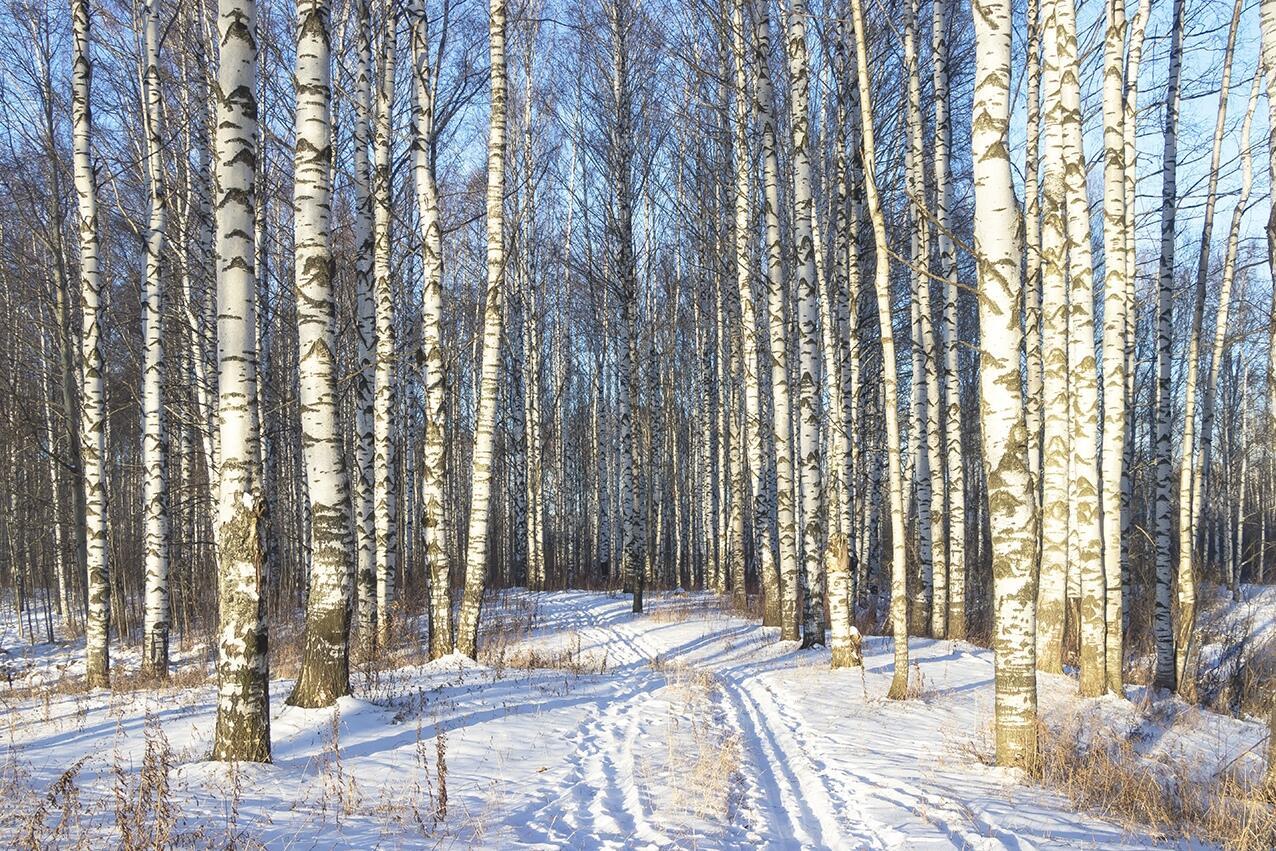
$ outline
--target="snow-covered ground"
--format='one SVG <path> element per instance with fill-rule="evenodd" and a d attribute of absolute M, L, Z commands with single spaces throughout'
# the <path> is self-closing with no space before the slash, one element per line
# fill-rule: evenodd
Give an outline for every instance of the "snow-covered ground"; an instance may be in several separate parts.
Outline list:
<path fill-rule="evenodd" d="M 83 694 L 62 690 L 20 699 L 0 688 L 5 713 L 0 742 L 0 847 L 18 846 L 38 820 L 35 835 L 100 848 L 108 835 L 118 844 L 121 823 L 155 822 L 154 813 L 138 813 L 139 793 L 149 737 L 152 760 L 173 763 L 167 775 L 171 841 L 177 845 L 298 848 L 454 846 L 492 848 L 1146 848 L 1154 840 L 1073 810 L 1067 801 L 981 761 L 991 745 L 992 653 L 960 642 L 913 639 L 915 700 L 884 700 L 892 669 L 890 639 L 867 638 L 863 670 L 830 670 L 828 653 L 777 641 L 775 632 L 721 610 L 713 598 L 694 594 L 650 594 L 647 615 L 630 615 L 628 597 L 586 592 L 496 594 L 485 615 L 493 628 L 480 665 L 457 657 L 355 677 L 356 695 L 325 711 L 285 707 L 290 681 L 275 681 L 272 691 L 273 764 L 229 767 L 204 761 L 211 747 L 214 690 L 210 682 L 158 691 Z M 1140 750 L 1156 761 L 1186 756 L 1201 767 L 1262 765 L 1259 754 L 1245 752 L 1264 736 L 1261 725 L 1179 705 L 1163 723 L 1150 725 L 1137 706 L 1112 699 L 1081 702 L 1067 677 L 1042 677 L 1042 696 L 1048 724 L 1086 713 L 1115 728 L 1140 728 Z M 13 687 L 55 680 L 78 665 L 78 645 L 19 647 L 7 642 Z M 187 653 L 177 670 L 206 670 L 206 654 Z M 69 785 L 58 779 L 78 764 Z"/>

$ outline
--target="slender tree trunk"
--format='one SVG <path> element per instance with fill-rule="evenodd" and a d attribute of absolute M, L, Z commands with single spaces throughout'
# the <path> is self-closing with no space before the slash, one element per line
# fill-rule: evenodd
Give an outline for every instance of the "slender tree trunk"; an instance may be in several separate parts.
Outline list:
<path fill-rule="evenodd" d="M 958 285 L 955 245 L 951 235 L 950 209 L 952 205 L 950 180 L 951 124 L 949 109 L 948 45 L 947 32 L 949 13 L 948 0 L 934 0 L 932 28 L 933 82 L 935 112 L 934 165 L 935 203 L 939 272 L 944 281 L 944 307 L 938 337 L 943 353 L 942 368 L 935 351 L 937 373 L 942 369 L 944 380 L 944 441 L 946 482 L 938 511 L 947 518 L 947 534 L 944 538 L 945 553 L 947 610 L 943 618 L 933 618 L 932 628 L 937 634 L 960 640 L 966 637 L 965 586 L 965 498 L 961 395 L 959 372 Z M 1029 432 L 1030 458 L 1037 439 L 1030 421 Z M 1035 176 L 1028 183 L 1027 197 L 1035 200 Z M 1033 372 L 1033 347 L 1028 345 L 1029 373 Z M 1033 318 L 1029 317 L 1026 322 L 1031 337 Z M 1035 483 L 1036 475 L 1030 459 L 1030 472 Z M 1029 275 L 1029 287 L 1034 286 L 1034 277 Z M 936 600 L 942 596 L 940 589 L 936 587 Z M 1031 258 L 1035 250 L 1030 246 L 1027 252 Z"/>
<path fill-rule="evenodd" d="M 1103 346 L 1103 392 L 1104 408 L 1101 481 L 1104 580 L 1106 600 L 1105 621 L 1106 689 L 1123 697 L 1122 578 L 1125 569 L 1122 518 L 1122 496 L 1125 471 L 1126 412 L 1128 405 L 1126 397 L 1127 293 L 1131 284 L 1126 279 L 1125 251 L 1132 250 L 1133 235 L 1126 228 L 1126 204 L 1135 202 L 1126 196 L 1124 56 L 1126 24 L 1122 0 L 1107 0 L 1104 58 L 1103 101 L 1104 183 L 1103 228 L 1105 260 Z"/>
<path fill-rule="evenodd" d="M 86 507 L 82 521 L 86 530 L 87 552 L 86 680 L 88 688 L 109 687 L 110 586 L 108 560 L 105 368 L 101 336 L 102 315 L 104 311 L 99 252 L 96 175 L 91 152 L 92 121 L 91 92 L 92 67 L 89 0 L 73 0 L 73 30 L 72 109 L 74 178 L 78 201 L 79 221 L 82 329 L 80 414 L 81 458 Z"/>
<path fill-rule="evenodd" d="M 754 111 L 761 128 L 764 169 L 764 207 L 766 234 L 768 317 L 773 403 L 773 434 L 776 474 L 776 499 L 779 552 L 777 577 L 763 577 L 767 609 L 764 624 L 781 626 L 781 640 L 800 639 L 797 610 L 798 555 L 795 516 L 795 484 L 792 457 L 793 441 L 787 361 L 787 331 L 784 320 L 785 307 L 779 201 L 779 164 L 774 116 L 774 99 L 770 74 L 770 18 L 766 0 L 754 0 L 755 44 L 755 86 Z"/>
<path fill-rule="evenodd" d="M 354 380 L 354 445 L 355 465 L 353 503 L 355 519 L 355 584 L 358 640 L 364 648 L 374 647 L 378 617 L 376 572 L 377 552 L 374 488 L 374 353 L 376 345 L 373 288 L 374 267 L 373 192 L 369 147 L 371 140 L 372 82 L 373 72 L 370 0 L 355 0 L 357 61 L 354 91 L 355 123 L 352 141 L 354 146 L 355 228 L 355 304 L 356 360 Z"/>
<path fill-rule="evenodd" d="M 294 198 L 295 260 L 302 446 L 311 515 L 311 562 L 301 671 L 288 703 L 309 708 L 327 706 L 349 692 L 349 581 L 353 563 L 350 485 L 339 425 L 335 354 L 335 308 L 332 289 L 333 264 L 329 238 L 332 163 L 330 9 L 328 0 L 299 0 L 297 10 L 297 88 Z"/>
<path fill-rule="evenodd" d="M 167 473 L 167 440 L 163 385 L 165 359 L 162 325 L 164 306 L 161 275 L 166 243 L 167 202 L 162 159 L 161 120 L 159 7 L 157 0 L 148 0 L 144 9 L 145 68 L 143 78 L 144 85 L 147 174 L 151 206 L 146 245 L 146 265 L 142 299 L 144 348 L 143 395 L 144 434 L 142 438 L 144 477 L 143 491 L 145 538 L 145 607 L 143 633 L 143 673 L 164 679 L 168 674 L 170 610 L 169 587 L 169 529 Z"/>
<path fill-rule="evenodd" d="M 1039 187 L 1041 139 L 1041 20 L 1038 10 L 1038 0 L 1026 0 L 1026 23 L 1027 31 L 1025 84 L 1027 97 L 1024 184 L 1025 294 L 1024 317 L 1024 338 L 1027 384 L 1025 409 L 1028 432 L 1028 460 L 1034 498 L 1040 519 L 1041 503 L 1043 441 L 1043 376 L 1044 372 L 1042 326 L 1042 227 L 1041 192 Z"/>
<path fill-rule="evenodd" d="M 774 600 L 767 588 L 778 587 L 779 575 L 771 540 L 774 512 L 767 481 L 769 466 L 766 460 L 759 364 L 758 322 L 753 289 L 753 266 L 751 258 L 752 198 L 750 175 L 752 163 L 748 141 L 749 104 L 747 40 L 745 28 L 745 4 L 751 0 L 735 0 L 732 11 L 735 87 L 734 99 L 735 107 L 734 164 L 735 168 L 735 267 L 740 305 L 740 337 L 742 349 L 744 390 L 744 427 L 741 437 L 746 448 L 752 498 L 751 512 L 752 540 L 758 572 L 762 580 L 765 600 L 770 603 Z"/>
<path fill-rule="evenodd" d="M 270 746 L 267 638 L 262 581 L 266 558 L 262 540 L 264 503 L 260 471 L 256 336 L 255 193 L 257 134 L 257 74 L 256 9 L 254 0 L 219 0 L 218 38 L 221 49 L 217 72 L 217 120 L 216 243 L 219 358 L 218 441 L 223 448 L 217 494 L 218 509 L 216 523 L 219 615 L 218 698 L 213 759 L 224 761 L 270 761 Z"/>
<path fill-rule="evenodd" d="M 889 253 L 885 221 L 876 181 L 876 151 L 865 30 L 861 0 L 850 0 L 855 34 L 856 61 L 862 125 L 863 176 L 869 212 L 873 227 L 875 248 L 875 285 L 882 352 L 882 405 L 884 414 L 892 537 L 890 618 L 894 639 L 894 670 L 888 698 L 905 699 L 908 695 L 908 669 L 906 547 L 898 414 L 898 378 L 895 346 L 891 317 Z"/>
<path fill-rule="evenodd" d="M 434 89 L 430 51 L 429 23 L 424 0 L 416 0 L 409 6 L 415 106 L 413 129 L 413 167 L 422 242 L 423 295 L 422 300 L 422 379 L 425 403 L 422 453 L 421 514 L 430 599 L 430 659 L 437 659 L 453 651 L 451 572 L 445 510 L 446 495 L 447 397 L 447 373 L 443 358 L 442 273 L 442 241 L 439 204 L 432 152 L 434 144 Z"/>
<path fill-rule="evenodd" d="M 941 451 L 938 361 L 930 297 L 928 213 L 926 209 L 924 123 L 921 110 L 921 83 L 916 31 L 920 0 L 910 0 L 904 27 L 904 60 L 908 76 L 907 110 L 909 139 L 906 151 L 906 168 L 910 218 L 910 257 L 914 320 L 914 389 L 916 424 L 914 438 L 916 495 L 918 515 L 918 553 L 921 581 L 913 619 L 919 631 L 941 638 L 946 633 L 947 599 L 946 551 L 942 539 L 944 511 L 944 460 Z"/>
<path fill-rule="evenodd" d="M 988 481 L 993 549 L 996 750 L 998 765 L 1029 766 L 1037 760 L 1036 676 L 1034 654 L 1036 519 L 1027 460 L 1027 430 L 1020 389 L 1020 307 L 1023 301 L 1017 207 L 1011 176 L 1008 133 L 1011 48 L 1011 4 L 1005 0 L 985 0 L 975 11 L 976 60 L 972 144 L 975 209 L 974 229 L 980 295 L 982 427 L 985 465 Z"/>
<path fill-rule="evenodd" d="M 1204 385 L 1201 424 L 1201 447 L 1193 461 L 1192 515 L 1195 525 L 1200 522 L 1202 496 L 1207 490 L 1211 468 L 1216 393 L 1219 373 L 1226 349 L 1231 297 L 1235 277 L 1241 224 L 1248 204 L 1252 183 L 1252 157 L 1249 135 L 1263 81 L 1264 74 L 1261 62 L 1255 71 L 1240 136 L 1242 174 L 1240 192 L 1230 224 L 1222 276 L 1212 351 Z M 1244 472 L 1249 442 L 1247 433 L 1242 442 L 1242 471 L 1238 493 L 1242 503 L 1245 497 Z M 1237 560 L 1240 560 L 1240 532 L 1244 520 L 1238 522 Z M 1246 411 L 1242 411 L 1243 432 L 1247 427 Z M 1250 397 L 1243 391 L 1239 397 L 1244 400 Z"/>
<path fill-rule="evenodd" d="M 376 339 L 373 412 L 374 443 L 373 482 L 377 629 L 379 646 L 384 646 L 389 638 L 390 610 L 394 600 L 398 553 L 395 534 L 397 509 L 393 473 L 395 428 L 392 420 L 396 397 L 394 370 L 396 357 L 392 261 L 393 225 L 391 175 L 394 99 L 394 73 L 397 51 L 398 5 L 384 0 L 381 21 L 384 28 L 380 67 L 376 85 L 375 147 L 372 180 L 374 219 L 374 290 Z"/>
<path fill-rule="evenodd" d="M 502 304 L 505 272 L 504 229 L 504 187 L 507 77 L 505 59 L 506 0 L 490 0 L 489 34 L 491 103 L 487 166 L 487 282 L 483 320 L 483 352 L 473 453 L 469 526 L 465 567 L 465 584 L 457 635 L 456 651 L 476 659 L 480 610 L 485 587 L 488 552 L 489 510 L 495 428 L 498 413 L 503 323 Z"/>
<path fill-rule="evenodd" d="M 1076 512 L 1075 532 L 1079 564 L 1071 566 L 1079 576 L 1081 591 L 1080 643 L 1081 651 L 1080 693 L 1090 696 L 1101 694 L 1106 687 L 1106 597 L 1097 480 L 1098 396 L 1094 347 L 1093 280 L 1089 211 L 1086 190 L 1086 163 L 1083 141 L 1075 8 L 1073 0 L 1047 0 L 1052 26 L 1046 33 L 1046 46 L 1057 53 L 1058 76 L 1052 79 L 1059 87 L 1051 117 L 1062 124 L 1069 289 L 1069 375 L 1073 388 L 1070 401 L 1072 424 L 1072 503 Z"/>
<path fill-rule="evenodd" d="M 823 567 L 822 547 L 823 543 L 822 514 L 823 490 L 820 438 L 819 381 L 820 340 L 819 323 L 820 295 L 817 279 L 813 227 L 809 111 L 809 74 L 806 38 L 807 11 L 805 0 L 793 0 L 788 16 L 787 50 L 791 82 L 790 112 L 793 141 L 796 262 L 798 305 L 797 317 L 800 346 L 799 394 L 800 458 L 803 534 L 803 565 L 808 593 L 803 600 L 803 647 L 825 644 L 822 627 L 823 591 L 820 581 Z"/>
<path fill-rule="evenodd" d="M 1171 558 L 1171 515 L 1172 351 L 1176 194 L 1177 128 L 1185 0 L 1174 0 L 1167 92 L 1165 101 L 1161 225 L 1157 326 L 1158 375 L 1157 380 L 1155 449 L 1156 467 L 1155 535 L 1156 541 L 1156 579 L 1154 625 L 1156 645 L 1156 662 L 1154 685 L 1159 688 L 1175 690 L 1178 677 L 1171 606 L 1171 588 L 1173 569 Z"/>
<path fill-rule="evenodd" d="M 1194 652 L 1196 601 L 1195 556 L 1201 475 L 1197 434 L 1198 379 L 1201 340 L 1219 172 L 1231 81 L 1231 65 L 1243 2 L 1237 0 L 1234 6 L 1223 60 L 1218 109 L 1212 146 L 1192 307 L 1192 320 L 1186 352 L 1186 374 L 1184 388 L 1184 417 L 1178 502 L 1178 558 L 1176 580 L 1178 619 L 1175 642 L 1177 686 L 1181 695 L 1190 700 L 1195 692 L 1195 677 L 1189 670 Z"/>
<path fill-rule="evenodd" d="M 1045 150 L 1042 161 L 1040 260 L 1043 364 L 1043 422 L 1041 492 L 1041 560 L 1037 604 L 1036 639 L 1036 664 L 1045 672 L 1062 672 L 1069 533 L 1069 468 L 1068 319 L 1067 300 L 1064 174 L 1062 169 L 1061 74 L 1058 52 L 1042 48 L 1043 108 L 1046 114 Z M 1054 40 L 1054 3 L 1042 5 L 1039 27 L 1045 43 Z"/>

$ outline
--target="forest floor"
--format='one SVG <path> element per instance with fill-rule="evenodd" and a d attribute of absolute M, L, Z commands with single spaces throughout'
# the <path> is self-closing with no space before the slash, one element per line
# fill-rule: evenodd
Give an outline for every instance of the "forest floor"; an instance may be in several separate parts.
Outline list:
<path fill-rule="evenodd" d="M 963 642 L 911 639 L 913 699 L 898 703 L 884 698 L 893 668 L 890 638 L 866 637 L 864 669 L 830 670 L 827 650 L 803 650 L 702 594 L 649 593 L 647 615 L 633 616 L 626 596 L 577 591 L 536 594 L 514 590 L 491 595 L 480 664 L 454 656 L 425 664 L 367 667 L 352 675 L 355 695 L 326 710 L 285 707 L 290 680 L 271 683 L 273 764 L 230 766 L 208 762 L 216 699 L 206 650 L 179 655 L 172 686 L 92 692 L 58 686 L 76 675 L 83 642 L 22 647 L 4 636 L 9 689 L 0 684 L 0 846 L 140 847 L 142 838 L 180 847 L 352 848 L 467 847 L 500 848 L 1147 848 L 1159 838 L 1075 809 L 1067 798 L 1033 785 L 1022 774 L 990 767 L 993 654 Z M 1136 743 L 1141 758 L 1209 771 L 1261 771 L 1262 725 L 1130 691 L 1131 701 L 1077 699 L 1074 679 L 1043 675 L 1041 693 L 1047 729 L 1067 729 L 1070 718 Z M 136 653 L 116 652 L 117 671 L 136 667 Z M 1179 838 L 1168 847 L 1197 847 Z"/>

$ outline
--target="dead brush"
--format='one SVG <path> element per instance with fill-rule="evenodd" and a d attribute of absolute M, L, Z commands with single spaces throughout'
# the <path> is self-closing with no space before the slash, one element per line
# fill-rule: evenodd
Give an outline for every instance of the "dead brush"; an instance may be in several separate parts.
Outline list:
<path fill-rule="evenodd" d="M 1216 619 L 1202 628 L 1198 647 L 1215 650 L 1208 656 L 1198 651 L 1195 666 L 1196 694 L 1201 704 L 1222 713 L 1238 717 L 1245 713 L 1261 717 L 1266 714 L 1267 701 L 1276 685 L 1276 641 L 1257 642 L 1254 638 L 1256 633 L 1252 615 L 1244 620 L 1228 622 Z"/>
<path fill-rule="evenodd" d="M 480 625 L 479 648 L 479 661 L 498 670 L 506 666 L 505 661 L 512 653 L 514 648 L 531 638 L 540 622 L 539 597 L 511 592 L 493 592 L 485 603 L 483 620 Z"/>
<path fill-rule="evenodd" d="M 355 777 L 344 769 L 340 740 L 341 720 L 339 710 L 334 707 L 330 720 L 325 749 L 320 758 L 320 773 L 323 779 L 323 809 L 327 812 L 329 799 L 335 801 L 334 811 L 336 815 L 337 824 L 357 811 L 361 802 L 361 794 Z"/>
<path fill-rule="evenodd" d="M 435 837 L 438 826 L 446 817 L 447 798 L 446 789 L 446 745 L 442 728 L 435 722 L 436 734 L 434 739 L 435 765 L 431 769 L 429 739 L 423 735 L 422 727 L 418 718 L 415 742 L 415 778 L 410 789 L 405 807 L 411 819 L 423 837 Z"/>
<path fill-rule="evenodd" d="M 163 849 L 171 846 L 176 818 L 168 777 L 174 762 L 171 746 L 157 720 L 148 715 L 145 720 L 145 749 L 141 768 L 134 779 L 131 771 L 126 770 L 118 755 L 113 764 L 115 825 L 119 835 L 120 847 L 126 851 L 141 851 L 146 848 Z"/>
<path fill-rule="evenodd" d="M 14 846 L 25 851 L 37 851 L 44 848 L 68 848 L 74 836 L 77 840 L 74 847 L 88 847 L 82 823 L 84 811 L 75 779 L 89 758 L 85 755 L 66 769 L 50 787 L 48 792 L 36 802 L 20 831 Z M 29 795 L 30 791 L 23 783 L 22 790 Z M 6 789 L 6 801 L 13 801 Z"/>
<path fill-rule="evenodd" d="M 545 669 L 566 671 L 578 677 L 585 675 L 600 675 L 606 673 L 608 664 L 608 654 L 606 650 L 600 655 L 583 651 L 580 633 L 573 631 L 566 646 L 546 649 L 533 646 L 512 646 L 504 644 L 486 648 L 480 651 L 480 660 L 499 673 L 508 669 L 517 670 L 538 670 Z"/>
<path fill-rule="evenodd" d="M 680 792 L 675 798 L 684 813 L 729 822 L 734 800 L 733 796 L 742 760 L 742 741 L 738 732 L 725 730 L 723 726 L 714 723 L 713 696 L 721 687 L 717 677 L 711 672 L 685 666 L 672 665 L 665 668 L 675 702 L 671 704 L 665 762 L 666 784 Z"/>
<path fill-rule="evenodd" d="M 1201 839 L 1237 851 L 1266 851 L 1276 846 L 1276 810 L 1255 784 L 1225 770 L 1205 779 L 1193 775 L 1192 767 L 1182 761 L 1154 761 L 1137 753 L 1136 734 L 1112 737 L 1106 731 L 1086 730 L 1082 721 L 1075 717 L 1056 730 L 1041 724 L 1039 731 L 1040 757 L 1032 776 L 1046 786 L 1064 793 L 1076 806 L 1097 813 L 1130 829 L 1149 833 L 1165 839 Z"/>

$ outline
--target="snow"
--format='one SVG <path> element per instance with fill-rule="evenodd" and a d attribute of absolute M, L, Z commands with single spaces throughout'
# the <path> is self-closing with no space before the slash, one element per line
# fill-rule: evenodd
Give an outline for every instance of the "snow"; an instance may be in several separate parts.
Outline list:
<path fill-rule="evenodd" d="M 458 656 L 355 677 L 355 694 L 329 709 L 307 710 L 283 705 L 292 682 L 271 683 L 273 764 L 228 766 L 205 761 L 211 746 L 215 704 L 214 684 L 146 691 L 78 693 L 55 689 L 29 698 L 0 691 L 6 711 L 0 749 L 0 846 L 16 845 L 40 800 L 78 759 L 79 825 L 89 836 L 117 836 L 116 788 L 140 782 L 147 741 L 160 728 L 171 747 L 168 795 L 175 810 L 174 841 L 194 845 L 258 842 L 269 848 L 399 848 L 435 845 L 489 848 L 1146 848 L 1155 842 L 1090 815 L 1074 813 L 1068 802 L 980 759 L 991 748 L 992 653 L 961 642 L 912 639 L 916 699 L 901 703 L 884 700 L 893 670 L 890 639 L 866 637 L 864 669 L 829 670 L 829 653 L 775 640 L 777 632 L 723 610 L 715 597 L 689 593 L 648 594 L 648 614 L 632 616 L 628 597 L 577 591 L 536 594 L 511 590 L 497 595 L 484 609 L 489 628 L 479 663 Z M 1137 688 L 1132 701 L 1080 701 L 1068 677 L 1042 677 L 1042 703 L 1048 725 L 1082 714 L 1119 736 L 1139 731 L 1140 752 L 1155 760 L 1187 756 L 1198 766 L 1261 765 L 1261 757 L 1244 752 L 1263 736 L 1262 726 L 1165 700 L 1164 717 L 1150 722 Z M 11 631 L 6 638 L 14 687 L 50 682 L 77 670 L 82 644 L 17 646 Z M 205 650 L 179 654 L 178 672 L 207 665 Z M 47 832 L 62 819 L 62 799 L 42 811 Z M 119 650 L 117 665 L 137 666 L 136 653 Z M 447 815 L 439 816 L 444 784 Z"/>

